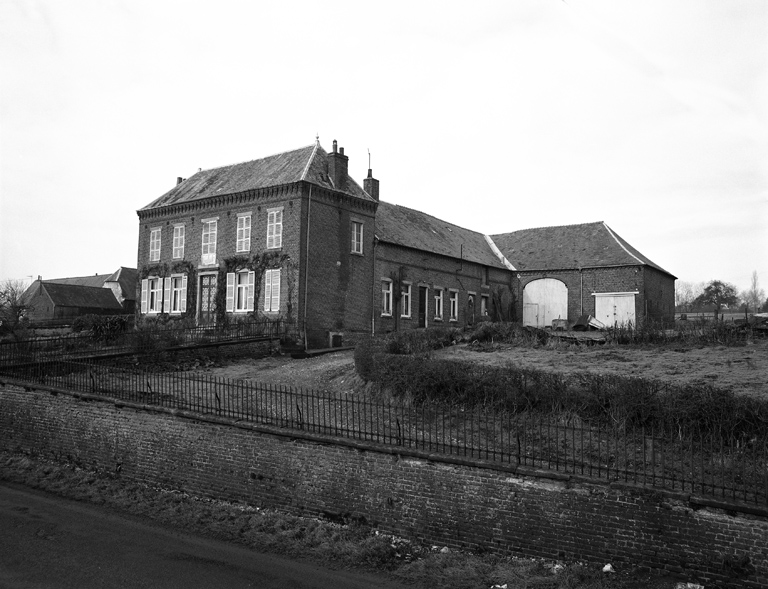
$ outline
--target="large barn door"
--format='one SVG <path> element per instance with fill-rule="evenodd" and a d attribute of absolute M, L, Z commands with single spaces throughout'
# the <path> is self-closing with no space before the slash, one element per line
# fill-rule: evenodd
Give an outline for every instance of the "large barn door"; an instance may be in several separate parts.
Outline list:
<path fill-rule="evenodd" d="M 635 293 L 595 293 L 595 317 L 604 324 L 609 327 L 618 326 L 633 326 L 635 323 Z"/>
<path fill-rule="evenodd" d="M 566 284 L 559 280 L 548 278 L 534 280 L 528 283 L 523 290 L 523 325 L 543 328 L 552 326 L 552 321 L 556 319 L 568 319 L 568 290 Z"/>

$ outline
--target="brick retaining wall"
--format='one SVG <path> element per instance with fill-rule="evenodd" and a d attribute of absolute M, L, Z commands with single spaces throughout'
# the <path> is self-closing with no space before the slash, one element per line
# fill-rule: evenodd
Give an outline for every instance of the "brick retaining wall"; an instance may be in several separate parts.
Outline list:
<path fill-rule="evenodd" d="M 514 467 L 503 469 L 481 462 L 402 451 L 348 440 L 333 439 L 191 415 L 183 412 L 106 400 L 93 396 L 32 390 L 0 384 L 0 443 L 3 448 L 76 463 L 87 469 L 116 472 L 129 479 L 182 490 L 195 494 L 284 509 L 302 515 L 355 517 L 390 533 L 425 539 L 428 543 L 550 558 L 645 566 L 709 586 L 740 587 L 768 587 L 768 510 L 723 504 L 684 495 L 676 495 L 616 484 L 611 485 L 560 474 L 537 473 Z"/>

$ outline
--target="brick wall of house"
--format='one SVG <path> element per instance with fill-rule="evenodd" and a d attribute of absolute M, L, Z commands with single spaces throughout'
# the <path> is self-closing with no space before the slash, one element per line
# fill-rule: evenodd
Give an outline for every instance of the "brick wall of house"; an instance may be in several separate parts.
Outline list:
<path fill-rule="evenodd" d="M 306 277 L 307 309 L 307 339 L 310 348 L 327 348 L 334 344 L 349 345 L 371 333 L 371 302 L 374 247 L 374 224 L 375 204 L 336 194 L 313 186 L 313 195 L 308 203 L 310 214 L 309 239 L 310 243 Z M 363 224 L 363 255 L 352 252 L 352 221 Z M 300 286 L 303 298 L 305 285 Z M 335 343 L 331 337 L 332 333 L 336 335 Z"/>
<path fill-rule="evenodd" d="M 253 315 L 257 317 L 278 317 L 276 313 L 264 313 L 263 260 L 278 260 L 281 271 L 280 316 L 296 322 L 299 303 L 298 294 L 300 249 L 302 240 L 302 199 L 298 186 L 287 186 L 230 196 L 156 210 L 141 214 L 138 247 L 138 277 L 170 275 L 181 261 L 189 262 L 195 270 L 196 276 L 192 276 L 187 289 L 198 289 L 197 276 L 206 273 L 215 273 L 220 284 L 226 285 L 226 273 L 250 264 L 263 270 L 257 275 Z M 203 220 L 217 218 L 216 265 L 201 266 Z M 267 227 L 268 209 L 282 208 L 282 246 L 278 248 L 267 248 Z M 251 246 L 248 252 L 236 252 L 238 213 L 251 212 Z M 175 224 L 183 224 L 185 229 L 183 260 L 173 258 L 173 233 Z M 160 260 L 155 262 L 149 260 L 151 230 L 158 227 L 162 229 Z M 137 314 L 141 314 L 141 285 L 139 282 L 137 294 Z M 246 313 L 233 313 L 228 316 L 234 321 Z M 226 262 L 236 258 L 238 263 L 228 269 Z M 193 318 L 196 310 L 188 308 Z"/>
<path fill-rule="evenodd" d="M 333 439 L 315 440 L 308 434 L 270 432 L 219 419 L 187 418 L 181 413 L 45 392 L 0 385 L 0 444 L 9 451 L 29 453 L 119 475 L 128 479 L 202 495 L 321 517 L 329 514 L 361 518 L 385 532 L 423 539 L 426 543 L 558 559 L 579 559 L 601 564 L 611 563 L 619 570 L 630 563 L 664 571 L 688 581 L 725 587 L 768 587 L 768 511 L 757 508 L 750 514 L 729 505 L 713 506 L 693 497 L 653 492 L 625 485 L 608 485 L 564 475 L 553 479 L 521 468 L 502 470 L 461 458 L 443 460 L 417 453 Z"/>
<path fill-rule="evenodd" d="M 419 286 L 427 286 L 427 326 L 465 327 L 471 321 L 468 315 L 468 298 L 472 293 L 475 303 L 475 321 L 480 320 L 480 300 L 482 296 L 490 297 L 493 288 L 507 287 L 510 283 L 510 274 L 502 270 L 490 268 L 476 263 L 381 242 L 377 246 L 376 256 L 374 309 L 377 334 L 416 328 L 419 326 L 418 308 Z M 392 316 L 382 315 L 382 282 L 387 279 L 393 279 L 400 276 L 402 283 L 411 283 L 411 310 L 409 318 L 401 303 L 399 313 L 394 308 Z M 449 293 L 452 289 L 458 292 L 458 316 L 455 321 L 450 318 Z M 435 293 L 437 289 L 443 289 L 443 320 L 437 320 L 435 314 Z"/>

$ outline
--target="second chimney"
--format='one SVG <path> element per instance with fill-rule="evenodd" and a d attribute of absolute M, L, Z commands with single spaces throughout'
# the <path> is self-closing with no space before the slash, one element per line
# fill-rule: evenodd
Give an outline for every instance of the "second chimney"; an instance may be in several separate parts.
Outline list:
<path fill-rule="evenodd" d="M 364 180 L 364 189 L 374 200 L 379 201 L 379 180 L 372 177 L 372 171 L 369 167 L 368 172 L 368 176 Z"/>
<path fill-rule="evenodd" d="M 338 149 L 336 140 L 334 140 L 332 153 L 329 154 L 328 165 L 329 168 L 328 173 L 333 183 L 334 187 L 338 190 L 344 190 L 346 187 L 346 182 L 348 174 L 348 157 L 344 155 L 344 147 Z"/>

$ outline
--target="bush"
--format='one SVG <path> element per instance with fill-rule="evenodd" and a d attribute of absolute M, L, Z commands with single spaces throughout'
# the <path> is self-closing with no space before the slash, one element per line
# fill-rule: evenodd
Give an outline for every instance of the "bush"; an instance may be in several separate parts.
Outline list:
<path fill-rule="evenodd" d="M 474 363 L 430 358 L 429 354 L 404 355 L 388 353 L 381 347 L 372 346 L 355 352 L 356 366 L 361 377 L 379 384 L 394 401 L 488 410 L 513 413 L 536 412 L 610 424 L 617 427 L 673 428 L 676 433 L 738 438 L 748 441 L 766 438 L 764 425 L 768 420 L 768 402 L 750 397 L 736 396 L 733 392 L 710 386 L 669 386 L 653 380 L 615 375 L 609 376 L 587 373 L 558 374 L 540 370 L 519 368 L 514 366 L 487 366 Z"/>
<path fill-rule="evenodd" d="M 85 331 L 89 332 L 94 340 L 108 342 L 113 340 L 118 336 L 126 331 L 133 316 L 125 315 L 107 316 L 90 314 L 76 317 L 72 325 L 72 330 L 77 333 Z"/>

